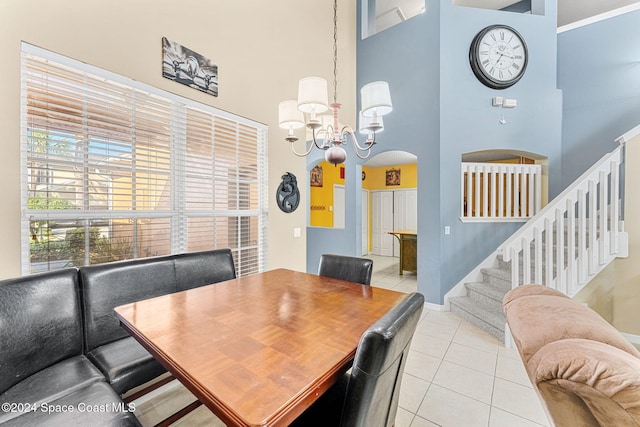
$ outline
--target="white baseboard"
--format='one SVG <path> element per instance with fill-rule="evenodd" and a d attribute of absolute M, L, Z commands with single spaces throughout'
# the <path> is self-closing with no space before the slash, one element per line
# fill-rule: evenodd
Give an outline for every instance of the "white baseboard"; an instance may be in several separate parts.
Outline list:
<path fill-rule="evenodd" d="M 434 304 L 436 303 L 425 302 L 425 309 L 432 311 L 450 311 L 444 306 L 446 305 Z"/>

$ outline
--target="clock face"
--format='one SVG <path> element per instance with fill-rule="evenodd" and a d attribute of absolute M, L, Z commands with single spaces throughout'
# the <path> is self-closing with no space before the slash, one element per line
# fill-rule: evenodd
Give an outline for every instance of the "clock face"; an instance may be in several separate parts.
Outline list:
<path fill-rule="evenodd" d="M 472 41 L 469 54 L 471 68 L 478 79 L 488 87 L 496 89 L 505 89 L 516 83 L 523 75 L 527 65 L 528 53 L 526 44 L 520 34 L 511 27 L 504 25 L 492 25 L 479 32 Z"/>

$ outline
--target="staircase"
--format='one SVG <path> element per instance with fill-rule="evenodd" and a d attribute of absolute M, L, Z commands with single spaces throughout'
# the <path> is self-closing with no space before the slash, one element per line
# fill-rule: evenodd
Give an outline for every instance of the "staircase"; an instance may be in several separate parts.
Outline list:
<path fill-rule="evenodd" d="M 502 310 L 502 300 L 507 291 L 511 289 L 511 280 L 510 263 L 503 262 L 501 255 L 497 255 L 498 267 L 481 268 L 482 281 L 465 283 L 466 296 L 449 297 L 450 311 L 503 342 L 505 338 L 505 327 L 506 319 Z"/>
<path fill-rule="evenodd" d="M 506 318 L 503 313 L 502 302 L 504 296 L 512 287 L 512 276 L 511 261 L 505 261 L 502 254 L 495 254 L 495 265 L 490 267 L 484 267 L 480 269 L 481 281 L 464 283 L 465 296 L 449 297 L 450 310 L 460 317 L 482 329 L 486 332 L 503 342 L 505 338 L 505 328 Z M 542 245 L 541 277 L 546 277 L 546 247 L 543 234 Z M 519 282 L 524 284 L 522 275 L 523 262 L 522 257 L 519 261 Z M 564 259 L 568 258 L 568 248 L 565 247 Z M 554 243 L 552 255 L 556 254 L 557 247 Z M 565 226 L 564 240 L 567 240 L 568 233 Z M 531 254 L 531 264 L 536 260 Z M 531 276 L 535 276 L 535 270 L 531 270 Z M 554 265 L 553 277 L 557 272 Z M 535 249 L 533 244 L 530 253 Z M 565 269 L 568 264 L 565 260 Z M 554 237 L 553 241 L 559 240 Z M 529 283 L 534 281 L 526 281 Z"/>
<path fill-rule="evenodd" d="M 623 179 L 624 143 L 636 135 L 628 135 L 637 128 L 618 138 L 620 146 L 606 155 L 519 229 L 445 297 L 453 313 L 484 330 L 503 342 L 508 342 L 505 332 L 506 319 L 502 310 L 502 299 L 507 291 L 523 284 L 539 283 L 573 296 L 614 259 L 627 256 L 628 244 L 623 221 L 622 207 L 624 191 L 622 187 Z"/>

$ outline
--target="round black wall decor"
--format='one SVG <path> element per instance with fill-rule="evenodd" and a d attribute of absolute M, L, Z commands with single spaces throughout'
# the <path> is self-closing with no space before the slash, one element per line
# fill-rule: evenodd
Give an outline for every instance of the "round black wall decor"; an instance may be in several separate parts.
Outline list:
<path fill-rule="evenodd" d="M 297 184 L 297 179 L 292 173 L 288 172 L 282 176 L 282 181 L 277 188 L 276 197 L 276 201 L 279 208 L 286 213 L 290 213 L 296 210 L 299 204 L 300 198 L 300 193 Z"/>

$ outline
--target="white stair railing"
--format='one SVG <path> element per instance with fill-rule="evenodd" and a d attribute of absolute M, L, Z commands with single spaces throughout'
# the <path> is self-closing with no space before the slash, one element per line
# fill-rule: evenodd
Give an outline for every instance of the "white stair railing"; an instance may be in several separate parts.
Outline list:
<path fill-rule="evenodd" d="M 541 165 L 537 164 L 478 163 L 465 162 L 461 164 L 461 204 L 462 210 L 460 219 L 464 222 L 513 221 L 526 221 L 539 211 L 541 204 Z"/>
<path fill-rule="evenodd" d="M 624 160 L 624 144 L 602 158 L 500 246 L 504 261 L 511 261 L 511 276 L 512 288 L 529 283 L 539 283 L 572 296 L 615 257 L 626 256 L 627 244 L 623 227 L 622 198 L 620 189 L 622 165 Z"/>

